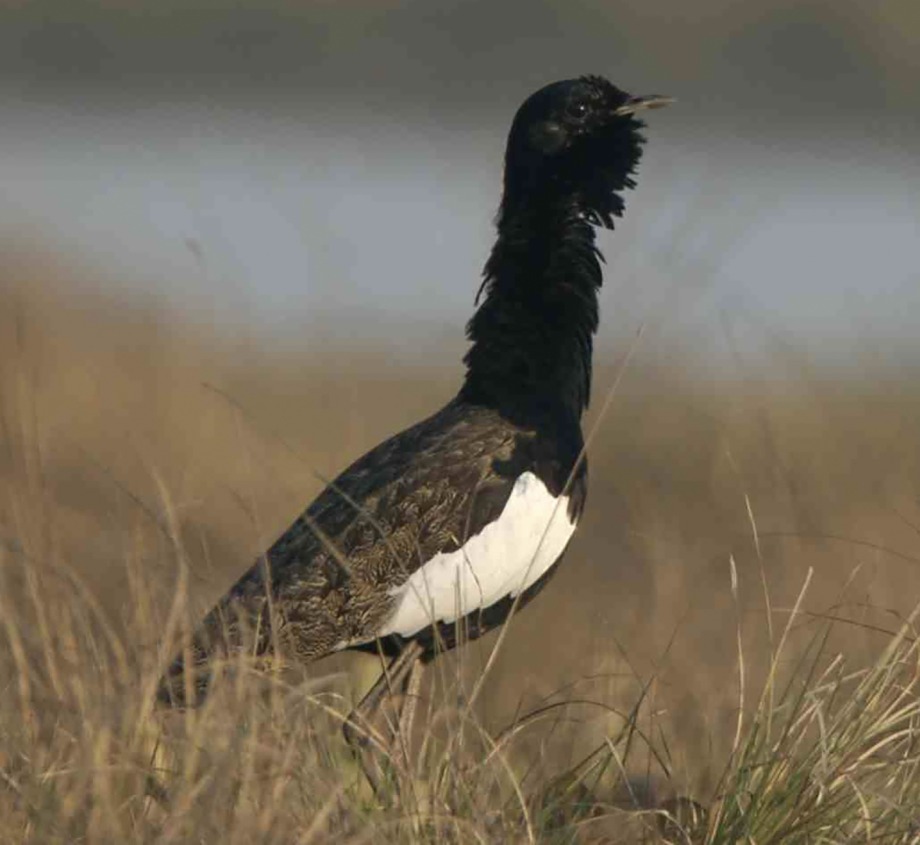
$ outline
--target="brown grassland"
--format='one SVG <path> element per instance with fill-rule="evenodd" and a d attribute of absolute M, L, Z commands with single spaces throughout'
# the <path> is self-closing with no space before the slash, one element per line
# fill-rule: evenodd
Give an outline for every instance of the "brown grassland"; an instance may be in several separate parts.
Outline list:
<path fill-rule="evenodd" d="M 706 381 L 680 368 L 631 363 L 601 414 L 618 372 L 601 366 L 596 377 L 588 509 L 562 569 L 545 591 L 503 630 L 438 659 L 427 671 L 417 727 L 406 754 L 394 756 L 384 801 L 371 797 L 339 734 L 341 719 L 378 664 L 373 657 L 346 654 L 306 667 L 238 668 L 201 711 L 163 714 L 152 702 L 158 672 L 188 625 L 342 467 L 379 440 L 439 406 L 458 384 L 458 364 L 400 368 L 347 342 L 274 351 L 266 339 L 195 324 L 158 307 L 116 300 L 90 288 L 59 258 L 4 247 L 0 267 L 0 843 L 618 842 L 920 842 L 918 657 L 912 613 L 920 595 L 920 389 L 905 380 L 833 379 Z M 694 824 L 680 796 L 692 796 L 708 813 Z"/>

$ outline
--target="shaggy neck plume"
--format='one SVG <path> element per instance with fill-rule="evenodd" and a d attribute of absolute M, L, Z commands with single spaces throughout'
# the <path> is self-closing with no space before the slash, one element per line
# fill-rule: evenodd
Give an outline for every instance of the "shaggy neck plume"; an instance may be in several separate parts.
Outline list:
<path fill-rule="evenodd" d="M 466 327 L 472 345 L 464 359 L 468 369 L 460 398 L 518 414 L 543 413 L 563 414 L 578 421 L 590 398 L 592 339 L 598 324 L 597 292 L 602 282 L 601 257 L 595 245 L 594 229 L 572 201 L 511 203 L 507 193 L 498 220 L 498 237 L 484 271 L 484 300 Z"/>

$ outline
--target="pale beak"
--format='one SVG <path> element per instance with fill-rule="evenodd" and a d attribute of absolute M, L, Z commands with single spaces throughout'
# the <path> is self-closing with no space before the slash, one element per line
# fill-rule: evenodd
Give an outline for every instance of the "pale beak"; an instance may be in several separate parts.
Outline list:
<path fill-rule="evenodd" d="M 627 102 L 614 111 L 614 115 L 619 116 L 626 116 L 642 110 L 662 108 L 675 102 L 675 98 L 659 95 L 643 95 L 630 97 Z"/>

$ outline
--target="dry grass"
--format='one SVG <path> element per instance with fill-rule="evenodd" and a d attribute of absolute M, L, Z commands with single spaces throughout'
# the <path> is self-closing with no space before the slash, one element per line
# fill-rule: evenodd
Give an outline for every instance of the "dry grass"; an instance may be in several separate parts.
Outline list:
<path fill-rule="evenodd" d="M 638 361 L 627 374 L 592 448 L 589 510 L 563 570 L 539 600 L 515 617 L 473 708 L 464 704 L 496 644 L 494 634 L 436 661 L 422 693 L 427 714 L 412 741 L 411 766 L 394 760 L 391 799 L 383 808 L 371 800 L 338 735 L 338 725 L 374 659 L 351 656 L 262 673 L 242 666 L 203 710 L 181 716 L 152 709 L 151 685 L 179 633 L 346 461 L 448 398 L 457 380 L 455 367 L 391 371 L 371 352 L 268 349 L 264 341 L 193 326 L 153 307 L 117 303 L 83 287 L 52 258 L 5 251 L 0 295 L 0 842 L 92 842 L 551 841 L 638 841 L 661 828 L 653 808 L 687 809 L 670 798 L 690 794 L 710 810 L 697 838 L 712 842 L 920 841 L 911 821 L 920 814 L 916 769 L 917 653 L 911 617 L 920 582 L 920 452 L 915 434 L 920 395 L 910 383 L 839 382 L 714 384 Z M 147 796 L 150 775 L 170 793 L 167 807 Z M 600 368 L 598 394 L 614 376 Z"/>

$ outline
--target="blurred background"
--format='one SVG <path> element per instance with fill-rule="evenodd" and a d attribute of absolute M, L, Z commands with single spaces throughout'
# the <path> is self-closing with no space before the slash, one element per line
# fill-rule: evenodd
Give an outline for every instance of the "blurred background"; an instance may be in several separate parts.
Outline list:
<path fill-rule="evenodd" d="M 595 397 L 617 390 L 606 414 L 593 413 L 592 491 L 585 523 L 555 584 L 515 622 L 482 708 L 494 726 L 569 683 L 627 707 L 653 677 L 660 686 L 654 712 L 672 714 L 674 769 L 700 790 L 715 777 L 738 703 L 735 631 L 741 619 L 752 674 L 767 656 L 763 576 L 781 626 L 811 568 L 811 612 L 842 618 L 839 648 L 866 655 L 920 596 L 920 392 L 916 385 L 920 319 L 920 52 L 920 7 L 914 0 L 781 2 L 568 0 L 555 2 L 189 0 L 4 2 L 0 22 L 0 479 L 5 486 L 0 529 L 6 548 L 34 563 L 55 555 L 80 574 L 116 621 L 131 619 L 125 560 L 140 561 L 168 603 L 177 569 L 160 527 L 169 516 L 187 544 L 196 599 L 203 608 L 352 457 L 449 399 L 459 380 L 464 330 L 492 234 L 506 133 L 516 107 L 533 89 L 558 78 L 599 72 L 630 92 L 674 95 L 677 105 L 649 116 L 649 145 L 623 222 L 600 239 L 607 258 Z M 580 742 L 596 741 L 608 723 L 584 717 Z M 730 593 L 729 560 L 739 569 L 740 599 Z M 493 638 L 469 651 L 485 658 Z"/>
<path fill-rule="evenodd" d="M 602 346 L 644 323 L 659 336 L 691 338 L 694 353 L 710 361 L 724 358 L 730 334 L 756 366 L 767 364 L 762 344 L 781 335 L 810 357 L 850 367 L 856 347 L 889 365 L 910 355 L 920 294 L 917 277 L 920 81 L 920 11 L 912 0 L 808 2 L 575 2 L 283 2 L 36 0 L 4 4 L 0 29 L 1 229 L 7 240 L 80 254 L 111 277 L 113 294 L 153 297 L 208 324 L 237 325 L 280 341 L 355 331 L 414 361 L 419 340 L 454 356 L 491 235 L 505 134 L 519 101 L 546 82 L 587 72 L 604 74 L 629 91 L 673 94 L 681 104 L 651 120 L 649 149 L 621 236 L 606 242 L 614 271 L 605 292 Z"/>

